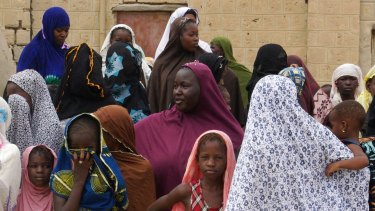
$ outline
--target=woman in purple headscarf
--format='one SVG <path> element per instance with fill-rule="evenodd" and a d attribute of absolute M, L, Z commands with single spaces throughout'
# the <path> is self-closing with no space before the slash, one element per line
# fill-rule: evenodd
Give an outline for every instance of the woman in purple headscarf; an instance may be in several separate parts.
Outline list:
<path fill-rule="evenodd" d="M 27 69 L 34 69 L 42 75 L 48 85 L 59 85 L 64 71 L 64 55 L 68 48 L 68 47 L 64 42 L 68 35 L 70 24 L 69 17 L 65 10 L 59 7 L 52 7 L 45 11 L 42 21 L 42 28 L 28 45 L 24 49 L 21 54 L 17 67 L 17 72 Z"/>
<path fill-rule="evenodd" d="M 188 158 L 196 139 L 204 132 L 208 130 L 220 130 L 226 133 L 231 138 L 235 150 L 239 152 L 243 137 L 243 131 L 240 125 L 228 109 L 221 94 L 214 78 L 209 68 L 204 64 L 197 62 L 192 62 L 184 65 L 179 69 L 174 80 L 173 97 L 175 103 L 173 107 L 159 113 L 155 113 L 135 124 L 136 147 L 139 153 L 146 157 L 150 161 L 154 171 L 156 182 L 157 197 L 167 194 L 176 186 L 181 183 L 185 170 Z"/>

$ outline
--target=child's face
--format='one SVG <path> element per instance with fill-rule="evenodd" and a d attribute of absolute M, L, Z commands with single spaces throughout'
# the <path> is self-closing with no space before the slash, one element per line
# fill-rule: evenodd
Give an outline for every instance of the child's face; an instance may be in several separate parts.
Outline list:
<path fill-rule="evenodd" d="M 343 121 L 340 120 L 336 118 L 334 118 L 335 113 L 333 110 L 329 115 L 329 121 L 330 129 L 334 135 L 335 134 L 339 139 L 343 139 L 347 138 L 346 135 L 347 134 L 343 132 L 344 128 Z"/>
<path fill-rule="evenodd" d="M 214 140 L 216 141 L 209 140 L 204 144 L 200 147 L 198 159 L 198 163 L 199 167 L 205 178 L 212 179 L 216 179 L 222 177 L 226 169 L 226 152 L 225 148 L 222 143 L 219 143 L 221 142 Z"/>
<path fill-rule="evenodd" d="M 39 153 L 32 153 L 34 154 L 30 154 L 29 158 L 28 167 L 27 165 L 29 179 L 31 183 L 38 187 L 44 187 L 48 186 L 49 181 L 51 172 L 53 167 L 52 165 L 53 165 L 50 160 L 47 160 L 45 156 Z"/>
<path fill-rule="evenodd" d="M 75 152 L 76 152 L 79 157 L 80 154 L 80 149 L 84 149 L 85 152 L 89 152 L 92 151 L 96 152 L 97 150 L 97 139 L 96 135 L 94 131 L 86 130 L 87 131 L 83 131 L 80 133 L 74 133 L 70 134 L 70 144 L 69 149 L 72 153 Z M 86 149 L 90 149 L 90 151 L 86 151 Z"/>
<path fill-rule="evenodd" d="M 370 92 L 372 97 L 374 97 L 375 93 L 375 77 L 372 77 L 374 78 L 368 80 L 366 83 L 366 87 L 367 91 L 368 91 Z"/>

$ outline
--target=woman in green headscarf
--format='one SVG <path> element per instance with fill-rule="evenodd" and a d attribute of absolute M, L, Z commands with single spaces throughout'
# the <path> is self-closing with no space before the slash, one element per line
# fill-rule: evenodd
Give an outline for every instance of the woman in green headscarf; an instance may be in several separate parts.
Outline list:
<path fill-rule="evenodd" d="M 248 68 L 243 65 L 238 63 L 234 57 L 233 55 L 233 51 L 231 43 L 229 39 L 225 37 L 215 37 L 210 43 L 212 52 L 220 56 L 224 56 L 228 61 L 228 68 L 232 70 L 238 78 L 240 83 L 241 96 L 244 105 L 245 107 L 248 103 L 247 95 L 246 86 L 252 75 L 252 73 Z"/>

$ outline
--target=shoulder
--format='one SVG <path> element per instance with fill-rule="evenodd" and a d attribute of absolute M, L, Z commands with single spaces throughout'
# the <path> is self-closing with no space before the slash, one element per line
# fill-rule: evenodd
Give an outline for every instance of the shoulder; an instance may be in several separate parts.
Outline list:
<path fill-rule="evenodd" d="M 188 197 L 192 194 L 192 190 L 190 185 L 185 183 L 182 183 L 173 189 L 170 194 L 171 194 L 171 197 L 173 197 L 180 200 L 177 201 L 181 201 Z"/>

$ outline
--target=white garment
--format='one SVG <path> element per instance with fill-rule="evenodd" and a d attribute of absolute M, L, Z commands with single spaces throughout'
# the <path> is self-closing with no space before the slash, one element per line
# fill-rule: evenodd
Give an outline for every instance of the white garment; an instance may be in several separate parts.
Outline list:
<path fill-rule="evenodd" d="M 157 58 L 162 52 L 165 48 L 169 40 L 171 26 L 174 21 L 178 18 L 183 17 L 188 10 L 192 8 L 186 7 L 181 7 L 177 9 L 171 14 L 171 15 L 167 23 L 165 30 L 157 48 L 155 53 L 154 60 L 156 61 Z M 209 44 L 201 40 L 200 39 L 198 45 L 204 50 L 207 52 L 211 53 L 212 52 Z M 195 9 L 196 15 L 197 13 L 196 23 L 197 25 L 199 24 L 199 20 L 198 13 Z"/>
<path fill-rule="evenodd" d="M 151 70 L 149 66 L 147 64 L 143 50 L 140 46 L 136 44 L 135 39 L 135 34 L 132 29 L 128 25 L 124 24 L 118 24 L 114 26 L 113 26 L 107 35 L 104 41 L 100 51 L 100 55 L 102 56 L 102 69 L 103 77 L 105 76 L 106 64 L 106 57 L 108 50 L 111 45 L 110 44 L 111 35 L 112 31 L 118 28 L 124 28 L 130 31 L 132 39 L 132 43 L 133 47 L 140 51 L 142 55 L 142 68 L 146 84 L 145 85 L 147 88 L 148 81 L 151 74 Z"/>
<path fill-rule="evenodd" d="M 8 142 L 5 136 L 6 129 L 10 126 L 11 120 L 12 115 L 9 106 L 4 99 L 0 97 L 0 211 L 4 210 L 7 211 L 14 210 L 17 201 L 18 191 L 20 186 L 21 176 L 21 167 L 20 152 L 16 145 L 12 144 Z"/>
<path fill-rule="evenodd" d="M 333 107 L 342 102 L 341 96 L 339 92 L 335 83 L 340 77 L 345 76 L 352 76 L 357 78 L 359 86 L 357 88 L 355 94 L 355 98 L 356 100 L 364 88 L 364 84 L 362 76 L 362 72 L 359 66 L 352 64 L 346 63 L 348 64 L 339 65 L 341 66 L 337 67 L 333 73 L 332 78 L 332 87 L 330 95 L 332 106 Z"/>
<path fill-rule="evenodd" d="M 22 152 L 28 147 L 43 144 L 51 148 L 55 151 L 58 151 L 64 139 L 63 131 L 59 124 L 59 120 L 50 96 L 46 83 L 41 75 L 34 70 L 29 69 L 17 73 L 11 76 L 10 81 L 16 84 L 30 96 L 32 101 L 32 109 L 26 101 L 25 98 L 17 94 L 10 95 L 8 100 L 12 113 L 13 118 L 10 127 L 7 132 L 8 140 L 12 143 L 17 145 Z"/>
<path fill-rule="evenodd" d="M 350 170 L 341 170 L 335 173 L 330 177 L 325 177 L 325 169 L 328 164 L 336 161 L 353 157 L 351 151 L 328 129 L 316 121 L 300 107 L 297 98 L 297 91 L 293 82 L 286 77 L 275 75 L 269 75 L 259 80 L 255 87 L 250 104 L 249 113 L 244 138 L 235 169 L 226 210 L 357 210 L 368 210 L 368 190 L 370 175 L 368 167 L 358 171 Z"/>

